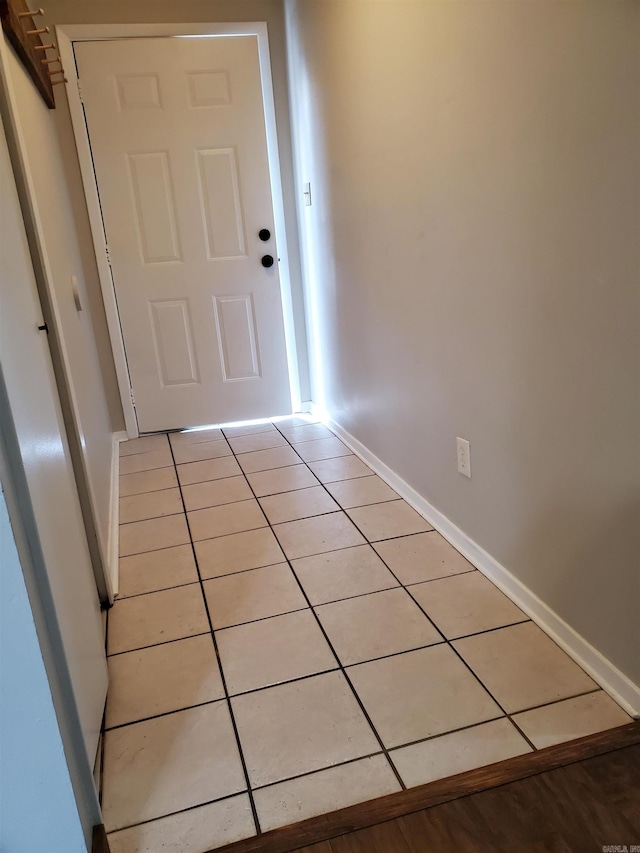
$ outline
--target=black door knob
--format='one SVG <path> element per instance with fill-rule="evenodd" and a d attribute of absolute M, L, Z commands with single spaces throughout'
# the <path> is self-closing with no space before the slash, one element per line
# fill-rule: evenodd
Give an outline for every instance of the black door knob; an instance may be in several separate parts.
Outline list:
<path fill-rule="evenodd" d="M 268 268 L 272 267 L 274 263 L 274 259 L 273 256 L 269 255 L 264 255 L 261 259 L 261 263 L 263 267 Z"/>
<path fill-rule="evenodd" d="M 264 242 L 268 241 L 269 240 L 271 236 L 271 232 L 267 229 L 261 229 L 258 234 L 260 240 Z"/>

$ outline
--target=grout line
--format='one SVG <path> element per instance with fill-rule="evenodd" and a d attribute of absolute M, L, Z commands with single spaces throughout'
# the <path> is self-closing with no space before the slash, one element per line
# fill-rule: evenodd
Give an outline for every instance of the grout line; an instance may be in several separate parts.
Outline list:
<path fill-rule="evenodd" d="M 128 458 L 135 458 L 135 456 L 142 456 L 145 454 L 136 454 L 129 456 L 119 457 L 119 476 L 124 476 L 136 474 L 142 474 L 149 473 L 153 471 L 172 469 L 174 468 L 174 463 L 170 463 L 167 465 L 160 465 L 135 471 L 128 471 L 120 472 L 120 463 Z M 157 491 L 162 491 L 166 489 L 161 489 Z"/>
<path fill-rule="evenodd" d="M 431 583 L 435 581 L 444 580 L 462 575 L 480 571 L 470 564 L 470 568 L 455 572 L 451 574 L 438 576 L 420 581 L 413 581 L 410 583 L 405 583 L 404 585 L 407 590 L 411 587 L 419 586 L 424 584 Z M 378 554 L 383 561 L 385 560 Z M 428 531 L 432 533 L 436 531 Z"/>
<path fill-rule="evenodd" d="M 129 594 L 130 595 L 123 594 L 119 591 L 117 599 L 119 601 L 135 598 L 139 598 L 145 595 L 151 594 L 155 592 L 161 592 L 175 589 L 179 589 L 186 586 L 196 585 L 200 582 L 197 580 L 184 583 L 178 583 L 170 586 Z"/>
<path fill-rule="evenodd" d="M 517 625 L 533 621 L 523 613 L 524 618 L 487 629 L 485 629 L 471 633 L 449 638 L 449 643 L 457 642 L 460 640 L 468 639 L 473 637 L 496 632 L 505 628 L 513 627 Z"/>
<path fill-rule="evenodd" d="M 214 705 L 220 702 L 225 701 L 226 697 L 222 696 L 220 698 L 173 709 L 168 711 L 164 711 L 148 716 L 138 718 L 108 726 L 105 725 L 104 732 L 114 731 L 150 721 L 156 719 L 170 716 L 210 705 Z M 200 635 L 204 637 L 209 635 Z"/>
<path fill-rule="evenodd" d="M 454 653 L 461 661 L 473 677 L 482 687 L 495 703 L 509 719 L 510 721 L 516 728 L 521 734 L 526 741 L 531 747 L 533 751 L 536 751 L 536 747 L 516 723 L 512 720 L 510 716 L 506 711 L 502 704 L 498 702 L 496 698 L 479 677 L 467 663 L 453 646 L 451 642 L 449 641 L 432 621 L 429 617 L 424 608 L 411 596 L 410 597 L 412 598 L 423 613 L 429 622 L 443 639 L 446 644 Z M 345 514 L 371 547 L 373 547 L 373 544 L 352 518 L 345 511 Z M 388 755 L 385 750 L 388 760 L 391 762 L 395 772 L 402 784 L 403 791 L 406 787 L 400 776 Z M 404 584 L 402 584 L 390 567 L 385 563 L 385 564 L 389 570 L 398 581 L 401 585 L 405 592 L 408 592 Z M 357 693 L 351 684 L 354 694 L 357 696 Z M 402 537 L 389 537 L 393 539 Z M 390 541 L 388 540 L 375 540 L 378 541 Z M 348 678 L 346 671 L 344 676 Z M 422 532 L 431 532 L 429 531 L 419 531 Z M 292 571 L 296 572 L 295 571 L 292 566 Z M 360 703 L 363 708 L 364 710 L 364 706 Z M 324 483 L 322 485 L 326 487 Z M 303 589 L 303 594 L 307 595 L 305 594 Z M 377 733 L 374 728 L 377 737 Z M 409 535 L 414 535 L 412 534 L 406 534 Z M 327 488 L 327 492 L 329 493 Z M 350 679 L 349 681 L 351 685 Z"/>
<path fill-rule="evenodd" d="M 548 707 L 583 696 L 590 695 L 597 692 L 604 692 L 601 687 L 597 686 L 598 687 L 567 696 L 556 699 L 536 705 L 510 712 L 510 716 L 517 715 L 542 708 Z"/>
<path fill-rule="evenodd" d="M 169 518 L 184 515 L 184 511 L 181 511 L 173 513 L 167 513 L 133 520 L 119 523 L 119 527 L 125 527 L 134 524 L 138 524 L 150 521 L 156 521 L 160 519 Z M 148 493 L 152 495 L 157 493 Z M 154 549 L 158 551 L 163 549 Z M 124 555 L 128 557 L 133 555 Z M 179 543 L 183 545 L 187 543 Z"/>
<path fill-rule="evenodd" d="M 380 746 L 382 751 L 386 758 L 399 783 L 402 790 L 406 790 L 406 786 L 400 775 L 388 756 L 387 750 L 368 713 L 363 703 L 353 685 L 326 631 L 313 607 L 312 607 L 306 592 L 292 565 L 292 560 L 288 558 L 285 551 L 287 563 L 312 614 L 330 649 L 339 665 L 339 670 L 342 674 L 350 688 L 354 697 Z M 343 510 L 340 511 L 347 517 Z M 329 494 L 328 490 L 324 489 Z"/>
<path fill-rule="evenodd" d="M 486 633 L 490 633 L 498 630 L 531 621 L 530 619 L 526 618 L 517 622 L 499 626 L 495 628 L 488 629 L 471 634 L 466 635 L 449 640 L 442 635 L 442 633 L 433 622 L 422 606 L 411 596 L 410 591 L 410 587 L 425 583 L 457 576 L 457 574 L 465 574 L 476 570 L 472 566 L 468 571 L 455 573 L 454 575 L 445 575 L 439 578 L 433 578 L 415 583 L 409 584 L 403 584 L 383 558 L 376 550 L 373 543 L 369 541 L 368 537 L 364 535 L 358 526 L 349 515 L 345 508 L 340 506 L 338 511 L 342 512 L 363 536 L 366 542 L 358 545 L 348 546 L 345 548 L 337 549 L 327 552 L 319 552 L 319 554 L 332 553 L 339 550 L 348 550 L 351 548 L 362 547 L 362 544 L 366 544 L 373 548 L 374 551 L 397 582 L 399 586 L 387 588 L 390 589 L 396 589 L 400 587 L 409 593 L 412 600 L 420 609 L 429 622 L 435 629 L 442 638 L 442 641 L 411 649 L 408 649 L 368 660 L 352 664 L 343 665 L 338 657 L 332 644 L 322 625 L 316 612 L 316 608 L 325 606 L 331 603 L 336 603 L 333 601 L 329 602 L 323 602 L 322 604 L 312 605 L 296 572 L 292 563 L 299 559 L 304 559 L 308 556 L 317 556 L 315 555 L 307 555 L 301 558 L 289 558 L 283 553 L 283 560 L 278 563 L 273 563 L 268 566 L 263 566 L 246 569 L 224 575 L 216 576 L 212 578 L 202 578 L 195 551 L 195 543 L 192 538 L 190 543 L 180 543 L 183 544 L 190 544 L 192 549 L 198 575 L 198 580 L 197 582 L 200 586 L 210 627 L 209 631 L 202 634 L 192 635 L 193 637 L 210 635 L 212 639 L 221 677 L 224 690 L 224 695 L 223 699 L 214 700 L 211 702 L 200 703 L 189 708 L 201 707 L 202 705 L 213 704 L 219 701 L 226 701 L 230 713 L 238 748 L 247 786 L 247 794 L 250 801 L 256 827 L 257 835 L 261 835 L 261 831 L 255 803 L 253 797 L 253 791 L 246 766 L 238 729 L 236 723 L 231 702 L 231 696 L 228 689 L 217 644 L 216 635 L 216 631 L 228 630 L 239 625 L 244 625 L 259 621 L 265 621 L 268 619 L 277 618 L 286 614 L 277 614 L 259 619 L 247 622 L 218 629 L 214 629 L 209 610 L 207 599 L 204 590 L 204 583 L 210 580 L 215 580 L 219 578 L 232 576 L 233 575 L 257 570 L 259 568 L 268 568 L 275 565 L 280 565 L 286 562 L 290 569 L 307 603 L 307 607 L 303 608 L 299 608 L 293 611 L 287 611 L 287 613 L 298 612 L 308 608 L 314 616 L 319 627 L 337 662 L 337 665 L 334 669 L 317 672 L 281 683 L 290 683 L 305 680 L 331 672 L 340 671 L 344 676 L 351 689 L 354 696 L 357 702 L 381 747 L 381 752 L 375 752 L 365 756 L 360 756 L 338 764 L 313 770 L 306 773 L 301 774 L 264 785 L 256 787 L 256 790 L 272 787 L 278 784 L 295 779 L 314 775 L 335 766 L 341 766 L 345 764 L 349 764 L 377 755 L 383 754 L 389 763 L 402 789 L 405 790 L 406 786 L 400 776 L 393 762 L 389 753 L 405 747 L 425 742 L 433 739 L 438 738 L 464 730 L 477 727 L 486 723 L 501 719 L 508 719 L 520 734 L 533 751 L 537 751 L 536 747 L 512 718 L 512 715 L 524 713 L 528 711 L 550 706 L 582 696 L 592 694 L 600 691 L 599 687 L 570 696 L 558 699 L 538 705 L 508 713 L 488 689 L 471 667 L 451 644 L 456 641 Z M 418 650 L 437 646 L 445 644 L 449 646 L 473 677 L 493 700 L 497 706 L 503 713 L 489 720 L 485 720 L 449 731 L 440 733 L 432 736 L 396 746 L 387 749 L 384 745 L 368 714 L 349 677 L 346 670 L 372 661 L 381 660 L 387 657 L 392 657 Z M 132 721 L 129 723 L 124 723 L 107 729 L 104 724 L 104 719 L 102 730 L 103 735 L 102 742 L 102 749 L 104 755 L 104 734 L 108 731 L 130 725 L 160 716 L 165 716 L 174 713 L 178 713 L 183 710 L 189 709 L 187 707 L 178 709 L 138 720 Z M 244 470 L 240 469 L 240 472 L 228 476 L 244 476 L 245 479 L 258 505 L 266 517 L 260 501 L 255 493 L 247 474 Z M 421 535 L 424 533 L 436 532 L 430 529 L 429 531 L 420 531 L 413 534 L 406 534 L 399 536 L 392 537 L 382 540 L 376 540 L 376 544 L 380 542 L 388 541 L 399 538 L 407 538 L 408 536 Z M 275 687 L 279 686 L 279 684 L 269 685 L 240 693 L 234 695 L 233 697 L 255 693 Z M 387 590 L 376 590 L 369 592 L 360 594 L 356 596 L 350 596 L 345 599 L 336 599 L 335 601 L 344 601 L 356 598 L 364 597 L 368 595 L 374 595 Z M 190 637 L 181 637 L 174 640 L 157 643 L 140 648 L 151 648 L 156 645 L 164 645 L 170 642 L 178 642 L 185 639 L 190 639 Z M 282 492 L 274 493 L 274 496 L 282 495 L 297 491 L 303 491 L 307 488 L 317 488 L 317 486 L 309 486 L 302 489 L 294 489 Z M 278 426 L 274 424 L 274 428 L 280 433 L 288 444 L 299 457 L 295 447 L 279 429 Z M 182 490 L 185 487 L 198 484 L 196 483 L 190 483 L 185 486 L 178 480 L 178 487 L 180 491 L 180 495 L 184 506 L 184 498 Z M 231 794 L 209 802 L 215 802 L 244 794 L 244 791 Z M 269 528 L 275 536 L 274 526 L 279 526 L 271 523 L 267 517 L 266 528 L 255 528 L 258 530 Z M 194 809 L 206 804 L 206 802 L 184 809 L 169 814 L 176 814 Z M 128 596 L 125 598 L 133 598 L 138 597 L 156 592 L 161 592 L 166 590 L 152 590 L 146 593 L 140 593 L 133 596 Z M 309 471 L 318 479 L 308 463 L 300 456 L 301 464 L 306 466 Z M 334 500 L 335 499 L 327 487 L 327 483 L 319 482 L 319 485 L 323 487 L 329 496 Z M 222 537 L 212 537 L 211 539 L 197 540 L 201 542 L 209 541 L 222 538 L 229 535 L 238 535 L 237 534 L 226 534 Z M 396 500 L 395 498 L 390 501 L 385 501 L 374 504 L 363 504 L 362 507 L 379 505 L 381 503 L 390 503 Z M 112 657 L 128 653 L 132 651 L 137 651 L 140 649 L 132 649 L 125 652 L 120 652 L 108 656 Z M 317 518 L 323 515 L 335 514 L 336 510 L 329 513 L 323 513 L 317 516 L 309 516 L 306 518 Z M 182 584 L 175 587 L 170 587 L 165 589 L 175 589 L 184 586 L 194 585 L 192 584 Z M 141 824 L 133 824 L 130 826 L 136 826 L 156 820 L 160 818 L 154 818 L 149 821 L 142 821 Z M 101 763 L 101 779 L 104 772 L 104 758 Z M 232 455 L 237 465 L 237 454 L 232 450 Z M 185 508 L 184 516 L 189 526 L 188 515 Z M 169 441 L 172 458 L 175 460 L 173 452 L 173 447 Z M 215 506 L 223 506 L 239 502 L 233 501 L 228 504 L 220 504 Z M 279 445 L 275 448 L 266 448 L 263 450 L 277 449 L 277 447 L 282 447 L 287 445 Z M 109 628 L 109 616 L 107 616 L 107 637 Z M 342 482 L 345 480 L 330 481 L 329 485 L 336 482 Z M 264 473 L 261 471 L 251 472 L 249 474 L 255 474 Z M 177 467 L 174 460 L 174 468 L 177 477 Z M 363 479 L 363 477 L 347 478 L 345 479 Z M 312 460 L 312 462 L 321 462 L 326 460 Z M 273 471 L 279 469 L 264 469 L 265 471 Z M 273 495 L 265 495 L 261 498 L 267 498 Z M 303 519 L 292 519 L 291 521 L 305 520 Z M 292 522 L 280 522 L 277 524 L 284 524 Z M 360 507 L 351 507 L 348 509 L 356 509 Z M 247 453 L 252 452 L 261 452 L 259 451 L 246 451 Z M 228 456 L 224 457 L 215 457 L 218 458 L 231 458 Z M 201 482 L 212 482 L 209 479 Z M 211 460 L 195 460 L 205 462 Z M 168 549 L 153 549 L 159 551 Z M 133 473 L 147 473 L 145 472 L 130 472 Z M 221 480 L 230 478 L 216 478 Z M 207 509 L 210 507 L 203 507 L 200 509 Z M 192 510 L 189 512 L 196 512 L 199 510 Z M 341 457 L 327 457 L 330 458 L 343 458 Z M 167 548 L 174 547 L 180 546 L 167 546 Z M 251 531 L 238 531 L 241 533 Z M 143 521 L 152 519 L 140 519 Z M 121 827 L 122 830 L 129 827 Z M 312 440 L 323 440 L 321 439 L 309 439 Z M 153 553 L 151 552 L 139 552 L 142 553 Z M 191 463 L 180 463 L 183 464 L 193 464 Z M 167 491 L 166 490 L 155 490 L 157 491 Z M 376 474 L 372 470 L 371 474 Z M 143 492 L 138 494 L 148 494 Z M 399 495 L 397 499 L 402 499 Z M 298 444 L 303 443 L 307 442 L 298 442 Z M 279 466 L 282 467 L 291 467 L 289 466 Z M 126 555 L 129 556 L 138 556 L 136 555 Z M 153 471 L 158 469 L 149 469 Z M 130 524 L 135 522 L 126 522 Z M 148 493 L 153 495 L 153 492 Z M 160 817 L 165 817 L 165 814 Z M 296 465 L 299 463 L 293 463 Z M 225 435 L 225 440 L 227 440 Z M 105 643 L 106 645 L 106 636 Z M 189 531 L 190 534 L 190 526 Z"/>
<path fill-rule="evenodd" d="M 191 536 L 189 521 L 187 516 L 187 524 L 191 541 L 192 551 L 200 584 L 200 589 L 210 629 L 211 636 L 226 700 L 228 710 L 236 739 L 236 743 L 245 781 L 257 836 L 261 833 L 260 825 L 257 811 L 252 792 L 249 775 L 241 743 L 238 729 L 225 677 L 206 594 L 205 593 L 203 581 L 201 576 L 194 542 Z M 181 486 L 179 486 L 181 498 L 184 506 L 184 499 Z M 175 463 L 173 455 L 173 447 L 171 451 Z"/>
<path fill-rule="evenodd" d="M 454 653 L 464 665 L 473 677 L 482 687 L 504 714 L 510 721 L 534 751 L 536 751 L 536 747 L 517 724 L 511 718 L 503 706 L 474 671 L 462 656 L 454 647 L 451 641 L 448 640 L 440 630 L 432 621 L 422 606 L 411 595 L 411 597 L 437 632 L 442 636 L 445 643 Z M 356 523 L 352 517 L 345 512 L 348 518 L 365 539 L 368 544 L 375 550 L 374 543 L 370 540 Z M 403 588 L 407 592 L 405 585 L 401 583 L 399 579 L 385 561 L 383 560 L 388 569 L 396 578 Z M 397 537 L 389 537 L 389 539 L 376 540 L 376 543 L 380 541 L 388 541 L 391 539 L 403 538 L 399 536 Z M 431 532 L 435 529 L 431 528 L 431 531 L 419 531 L 414 534 L 405 534 L 408 535 L 416 535 L 422 532 Z M 394 770 L 400 779 L 399 774 L 395 770 L 395 765 Z M 404 789 L 407 787 L 402 783 Z M 322 485 L 325 486 L 324 482 Z"/>
<path fill-rule="evenodd" d="M 273 614 L 269 616 L 261 617 L 243 622 L 235 623 L 231 625 L 226 625 L 219 628 L 215 628 L 214 631 L 219 632 L 223 630 L 228 630 L 232 628 L 240 627 L 266 621 L 270 619 L 302 611 L 308 609 L 308 605 L 303 607 L 298 607 L 292 610 L 287 610 L 281 613 Z M 287 565 L 286 561 L 275 565 Z M 268 569 L 272 567 L 264 567 Z"/>
<path fill-rule="evenodd" d="M 160 641 L 160 642 L 125 650 L 118 652 L 113 652 L 106 655 L 109 657 L 116 657 L 123 654 L 128 654 L 128 653 L 141 651 L 146 649 L 178 642 L 194 637 L 205 636 L 210 632 L 208 631 L 205 631 L 169 640 Z"/>
<path fill-rule="evenodd" d="M 215 799 L 200 803 L 154 817 L 148 819 L 123 826 L 108 831 L 107 835 L 110 836 L 122 831 L 129 830 L 138 827 L 157 822 L 165 818 L 193 811 L 199 808 L 228 800 L 248 794 L 247 790 L 242 790 L 237 792 L 219 797 Z M 211 853 L 211 851 L 206 852 Z"/>
<path fill-rule="evenodd" d="M 105 659 L 107 663 L 107 693 L 101 721 L 100 736 L 100 769 L 98 783 L 98 799 L 101 811 L 103 806 L 104 769 L 106 729 L 105 728 L 109 686 L 108 659 L 108 639 L 111 607 L 107 607 L 106 612 L 105 630 L 104 641 Z"/>
<path fill-rule="evenodd" d="M 404 743 L 399 744 L 390 748 L 390 752 L 395 752 L 408 747 L 411 747 L 443 738 L 455 734 L 479 727 L 491 723 L 508 719 L 507 715 L 500 714 L 484 720 L 458 727 L 454 729 L 435 734 L 422 738 Z"/>
<path fill-rule="evenodd" d="M 314 770 L 288 777 L 256 787 L 255 790 L 260 791 L 271 788 L 277 785 L 317 775 L 333 768 L 342 767 L 378 756 L 386 757 L 382 751 L 379 750 L 374 752 L 333 764 Z"/>

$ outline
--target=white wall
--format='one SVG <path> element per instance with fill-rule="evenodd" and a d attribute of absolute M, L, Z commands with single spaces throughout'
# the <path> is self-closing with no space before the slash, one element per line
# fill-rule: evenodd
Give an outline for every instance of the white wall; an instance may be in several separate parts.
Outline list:
<path fill-rule="evenodd" d="M 110 411 L 108 390 L 113 366 L 111 355 L 104 352 L 104 308 L 93 276 L 90 236 L 78 231 L 68 184 L 68 175 L 61 152 L 58 129 L 65 130 L 60 111 L 67 109 L 64 104 L 54 111 L 49 109 L 4 36 L 2 66 L 7 88 L 8 112 L 13 112 L 11 124 L 13 132 L 21 139 L 21 155 L 36 226 L 39 256 L 42 260 L 43 274 L 62 344 L 62 361 L 74 412 L 65 411 L 67 426 L 78 431 L 78 463 L 82 468 L 90 491 L 82 497 L 91 505 L 92 515 L 86 518 L 93 521 L 99 548 L 99 559 L 107 564 L 110 545 L 112 434 L 121 426 L 122 414 Z M 72 288 L 72 276 L 76 277 L 82 311 L 77 311 Z"/>
<path fill-rule="evenodd" d="M 292 296 L 302 400 L 307 402 L 310 397 L 306 334 L 294 197 L 284 27 L 284 14 L 282 0 L 204 0 L 92 0 L 91 4 L 83 0 L 51 0 L 46 7 L 46 20 L 49 25 L 91 23 L 175 23 L 267 21 L 271 61 L 286 224 L 286 233 L 289 255 Z M 64 108 L 60 110 L 59 127 L 66 172 L 70 178 L 75 200 L 76 218 L 83 233 L 89 233 L 86 212 L 82 207 L 79 170 L 65 95 L 59 85 L 56 94 Z"/>
<path fill-rule="evenodd" d="M 316 378 L 314 397 L 332 417 L 521 581 L 636 684 L 640 684 L 638 624 L 640 529 L 640 310 L 638 233 L 640 224 L 639 5 L 634 2 L 427 2 L 355 0 L 286 0 L 298 193 L 311 180 L 313 205 L 299 211 Z M 456 435 L 471 440 L 472 480 L 456 471 Z"/>
<path fill-rule="evenodd" d="M 0 850 L 10 853 L 33 853 L 38 850 L 54 853 L 86 853 L 87 849 L 74 796 L 49 686 L 18 555 L 6 508 L 4 493 L 0 491 L 0 667 L 0 752 L 2 768 L 0 775 Z"/>
<path fill-rule="evenodd" d="M 76 736 L 83 739 L 84 761 L 89 768 L 95 760 L 107 688 L 107 668 L 100 608 L 81 510 L 46 332 L 39 330 L 43 317 L 3 127 L 0 123 L 0 330 L 0 465 L 5 455 L 25 505 L 21 509 L 31 555 L 38 566 L 40 585 L 48 591 L 48 631 L 60 639 L 58 664 L 66 673 L 70 705 L 80 728 Z M 8 504 L 15 524 L 12 503 Z"/>

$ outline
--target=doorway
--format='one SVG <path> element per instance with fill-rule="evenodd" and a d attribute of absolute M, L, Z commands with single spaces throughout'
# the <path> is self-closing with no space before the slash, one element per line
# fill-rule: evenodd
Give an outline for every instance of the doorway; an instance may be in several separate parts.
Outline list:
<path fill-rule="evenodd" d="M 128 434 L 287 414 L 299 407 L 300 398 L 270 73 L 266 24 L 242 24 L 211 27 L 129 26 L 58 27 L 59 44 L 65 67 L 76 71 L 79 85 L 67 87 Z"/>

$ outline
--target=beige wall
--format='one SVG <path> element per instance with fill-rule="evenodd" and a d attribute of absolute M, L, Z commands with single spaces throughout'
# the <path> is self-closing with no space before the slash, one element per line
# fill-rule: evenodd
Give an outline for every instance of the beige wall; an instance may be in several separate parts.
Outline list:
<path fill-rule="evenodd" d="M 318 373 L 313 395 L 336 420 L 517 577 L 631 679 L 640 684 L 640 648 L 637 617 L 640 588 L 639 214 L 640 210 L 639 33 L 640 6 L 634 2 L 376 2 L 362 0 L 286 0 L 298 182 L 312 181 L 313 206 L 301 210 L 301 239 L 311 312 L 310 336 Z M 471 440 L 472 480 L 461 477 L 456 470 L 456 435 Z"/>
<path fill-rule="evenodd" d="M 267 21 L 268 29 L 285 212 L 294 316 L 299 364 L 302 401 L 308 401 L 310 396 L 306 335 L 294 198 L 287 79 L 283 5 L 281 0 L 187 0 L 90 0 L 52 0 L 46 4 L 46 16 L 48 24 L 163 23 L 172 22 L 181 23 L 255 21 Z M 65 152 L 65 166 L 74 190 L 75 206 L 79 226 L 84 234 L 90 234 L 82 193 L 79 169 L 68 110 L 65 102 L 60 119 L 60 130 Z M 99 286 L 95 271 L 95 287 Z M 60 93 L 61 100 L 66 101 L 64 94 Z"/>

